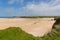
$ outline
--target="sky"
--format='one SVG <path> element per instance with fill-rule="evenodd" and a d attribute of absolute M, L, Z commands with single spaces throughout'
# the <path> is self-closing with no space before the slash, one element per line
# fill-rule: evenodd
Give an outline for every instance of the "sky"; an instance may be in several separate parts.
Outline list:
<path fill-rule="evenodd" d="M 0 0 L 0 17 L 6 16 L 5 17 L 18 16 L 60 16 L 60 0 Z"/>

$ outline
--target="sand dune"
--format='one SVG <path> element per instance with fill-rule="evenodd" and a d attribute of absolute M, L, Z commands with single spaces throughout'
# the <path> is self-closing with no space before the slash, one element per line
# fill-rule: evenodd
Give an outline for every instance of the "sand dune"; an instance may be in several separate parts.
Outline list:
<path fill-rule="evenodd" d="M 22 30 L 26 31 L 26 32 L 35 36 L 42 36 L 50 32 L 52 28 L 52 26 L 55 21 L 53 19 L 55 18 L 0 18 L 0 30 L 10 27 L 18 27 L 22 28 Z"/>

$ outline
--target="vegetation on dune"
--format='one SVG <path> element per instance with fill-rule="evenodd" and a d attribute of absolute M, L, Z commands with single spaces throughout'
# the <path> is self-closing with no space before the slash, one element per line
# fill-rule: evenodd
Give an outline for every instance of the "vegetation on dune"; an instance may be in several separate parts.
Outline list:
<path fill-rule="evenodd" d="M 58 16 L 12 16 L 14 17 L 10 17 L 13 18 L 54 18 Z"/>
<path fill-rule="evenodd" d="M 53 18 L 57 16 L 55 16 L 21 16 L 21 18 Z"/>
<path fill-rule="evenodd" d="M 34 40 L 34 36 L 33 36 L 29 34 L 28 34 L 20 29 L 20 28 L 19 28 L 12 27 L 8 28 L 4 30 L 0 30 L 0 40 Z"/>
<path fill-rule="evenodd" d="M 42 40 L 60 40 L 60 31 L 56 30 L 57 29 L 52 29 L 52 32 L 43 37 L 42 36 Z"/>
<path fill-rule="evenodd" d="M 34 36 L 23 31 L 21 28 L 17 27 L 12 27 L 2 30 L 0 30 L 0 40 L 60 40 L 60 32 L 58 30 L 54 29 L 53 29 L 51 33 L 48 34 L 43 37 L 34 37 Z"/>

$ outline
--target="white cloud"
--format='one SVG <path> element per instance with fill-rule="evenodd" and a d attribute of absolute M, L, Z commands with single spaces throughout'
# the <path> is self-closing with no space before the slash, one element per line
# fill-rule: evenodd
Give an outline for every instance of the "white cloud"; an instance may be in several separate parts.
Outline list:
<path fill-rule="evenodd" d="M 41 15 L 39 16 L 44 15 L 42 16 L 48 15 L 46 16 L 50 15 L 48 16 L 56 15 L 60 15 L 60 3 L 58 5 L 58 1 L 59 3 L 60 1 L 60 0 L 52 0 L 48 3 L 46 3 L 42 2 L 36 5 L 37 4 L 32 3 L 32 2 L 23 7 L 16 10 L 15 9 L 13 10 L 13 7 L 11 10 L 13 11 L 11 11 L 10 10 L 6 12 L 13 12 L 16 11 L 16 14 L 19 15 Z M 23 1 L 22 0 L 22 2 L 23 2 Z M 57 4 L 57 5 L 56 6 L 56 4 Z M 55 5 L 55 6 L 54 7 L 54 5 Z"/>
<path fill-rule="evenodd" d="M 9 0 L 8 3 L 9 4 L 20 3 L 22 4 L 24 0 Z"/>
<path fill-rule="evenodd" d="M 11 13 L 15 11 L 13 7 L 9 8 L 5 8 L 5 12 L 7 13 Z"/>
<path fill-rule="evenodd" d="M 9 0 L 8 3 L 9 4 L 14 4 L 15 0 Z"/>
<path fill-rule="evenodd" d="M 53 6 L 58 5 L 60 5 L 60 0 L 51 0 L 49 3 Z"/>
<path fill-rule="evenodd" d="M 51 3 L 44 3 L 44 2 L 41 2 L 40 4 L 36 5 L 36 4 L 29 4 L 24 8 L 28 10 L 31 10 L 32 12 L 31 13 L 36 15 L 60 15 L 60 3 L 59 3 L 59 5 L 57 3 L 60 2 L 60 0 L 54 0 L 54 1 L 51 1 Z M 53 3 L 51 4 L 51 3 Z M 52 5 L 53 4 L 53 5 Z M 56 4 L 57 4 L 57 5 Z M 54 6 L 55 5 L 55 6 Z M 29 13 L 29 12 L 28 13 Z"/>

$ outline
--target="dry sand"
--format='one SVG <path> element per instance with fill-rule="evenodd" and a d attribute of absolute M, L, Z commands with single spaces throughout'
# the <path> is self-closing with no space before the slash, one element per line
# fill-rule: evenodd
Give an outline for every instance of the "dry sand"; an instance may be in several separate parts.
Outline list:
<path fill-rule="evenodd" d="M 53 23 L 55 22 L 54 19 L 55 18 L 0 18 L 0 30 L 5 29 L 9 27 L 18 27 L 22 28 L 22 30 L 26 31 L 26 32 L 35 36 L 42 36 L 50 32 L 52 28 Z"/>

